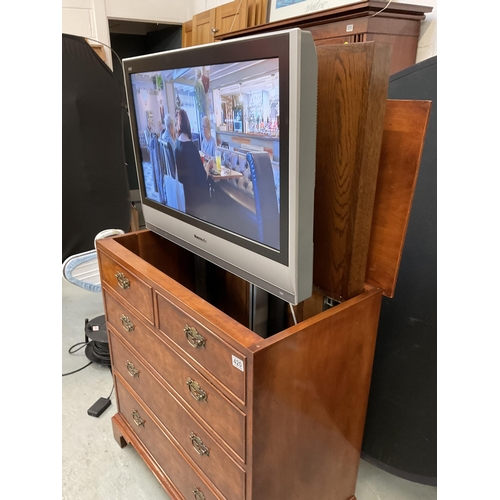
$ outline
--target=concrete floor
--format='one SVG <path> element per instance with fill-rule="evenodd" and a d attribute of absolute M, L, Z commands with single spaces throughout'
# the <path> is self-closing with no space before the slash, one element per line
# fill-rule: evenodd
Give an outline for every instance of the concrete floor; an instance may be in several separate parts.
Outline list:
<path fill-rule="evenodd" d="M 169 500 L 168 496 L 142 460 L 130 445 L 121 449 L 114 439 L 110 420 L 116 411 L 116 401 L 114 391 L 111 398 L 112 404 L 98 419 L 87 415 L 87 409 L 101 397 L 108 397 L 113 388 L 111 374 L 109 368 L 92 364 L 79 372 L 62 377 L 62 500 Z M 101 294 L 89 292 L 62 280 L 62 374 L 71 372 L 89 363 L 82 349 L 73 354 L 68 354 L 68 349 L 78 342 L 84 342 L 84 318 L 92 319 L 103 314 Z M 436 500 L 437 488 L 407 481 L 383 471 L 362 460 L 360 466 L 356 490 L 357 500 Z"/>

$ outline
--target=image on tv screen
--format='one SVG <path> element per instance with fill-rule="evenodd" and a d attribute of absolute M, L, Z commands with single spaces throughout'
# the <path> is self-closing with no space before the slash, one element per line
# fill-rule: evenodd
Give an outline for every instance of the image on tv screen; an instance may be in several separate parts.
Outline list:
<path fill-rule="evenodd" d="M 131 84 L 141 161 L 143 187 L 146 198 L 171 209 L 204 221 L 210 224 L 280 251 L 280 103 L 278 58 L 182 68 L 131 74 Z"/>

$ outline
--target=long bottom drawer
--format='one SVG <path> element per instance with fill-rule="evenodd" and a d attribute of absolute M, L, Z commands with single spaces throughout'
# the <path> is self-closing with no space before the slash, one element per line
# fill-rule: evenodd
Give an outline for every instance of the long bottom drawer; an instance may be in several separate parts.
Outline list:
<path fill-rule="evenodd" d="M 220 500 L 224 498 L 213 492 L 177 450 L 168 438 L 144 409 L 123 386 L 120 381 L 115 378 L 117 396 L 121 413 L 145 447 L 155 459 L 164 472 L 186 500 Z"/>

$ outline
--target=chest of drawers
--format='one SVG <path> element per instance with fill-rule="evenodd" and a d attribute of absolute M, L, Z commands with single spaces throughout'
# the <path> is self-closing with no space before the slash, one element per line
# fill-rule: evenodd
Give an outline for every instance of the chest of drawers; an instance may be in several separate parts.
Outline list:
<path fill-rule="evenodd" d="M 218 307 L 195 294 L 195 258 L 188 252 L 146 230 L 98 241 L 97 245 L 118 409 L 112 420 L 114 435 L 120 446 L 131 443 L 173 499 L 280 500 L 284 498 L 326 500 L 349 500 L 354 494 L 381 298 L 380 290 L 373 288 L 335 307 L 311 316 L 264 340 L 235 319 L 244 316 L 233 297 L 241 293 L 242 283 L 223 275 L 213 283 Z"/>

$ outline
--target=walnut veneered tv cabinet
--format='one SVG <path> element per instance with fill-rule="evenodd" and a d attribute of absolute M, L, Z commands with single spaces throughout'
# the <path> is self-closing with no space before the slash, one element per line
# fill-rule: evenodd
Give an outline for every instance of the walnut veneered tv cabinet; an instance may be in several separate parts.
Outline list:
<path fill-rule="evenodd" d="M 109 338 L 119 411 L 113 418 L 115 435 L 121 443 L 131 442 L 173 498 L 198 499 L 280 499 L 284 498 L 347 499 L 354 492 L 382 291 L 374 288 L 266 339 L 259 337 L 225 313 L 195 295 L 194 256 L 147 230 L 103 241 L 98 245 Z M 213 283 L 221 303 L 236 292 L 223 272 L 219 281 Z"/>
<path fill-rule="evenodd" d="M 197 295 L 196 256 L 148 230 L 135 232 L 96 241 L 118 409 L 112 419 L 114 436 L 121 446 L 131 443 L 173 499 L 216 500 L 354 500 L 379 315 L 385 282 L 393 287 L 419 160 L 419 146 L 413 124 L 418 122 L 422 133 L 429 107 L 386 102 L 390 52 L 384 44 L 365 43 L 319 49 L 320 63 L 317 176 L 318 180 L 315 209 L 315 246 L 322 245 L 314 260 L 320 282 L 315 284 L 313 296 L 297 307 L 298 322 L 264 339 L 247 328 L 248 283 L 220 269 L 210 275 L 211 303 Z M 393 154 L 381 156 L 383 136 L 399 145 Z M 337 299 L 338 304 L 323 311 L 323 296 Z M 403 130 L 409 116 L 417 116 L 411 127 Z M 405 147 L 404 137 L 412 138 L 413 148 Z M 407 155 L 398 168 L 399 155 Z M 334 183 L 343 180 L 342 191 Z M 385 119 L 386 104 L 391 120 Z M 409 151 L 415 151 L 410 162 Z"/>

